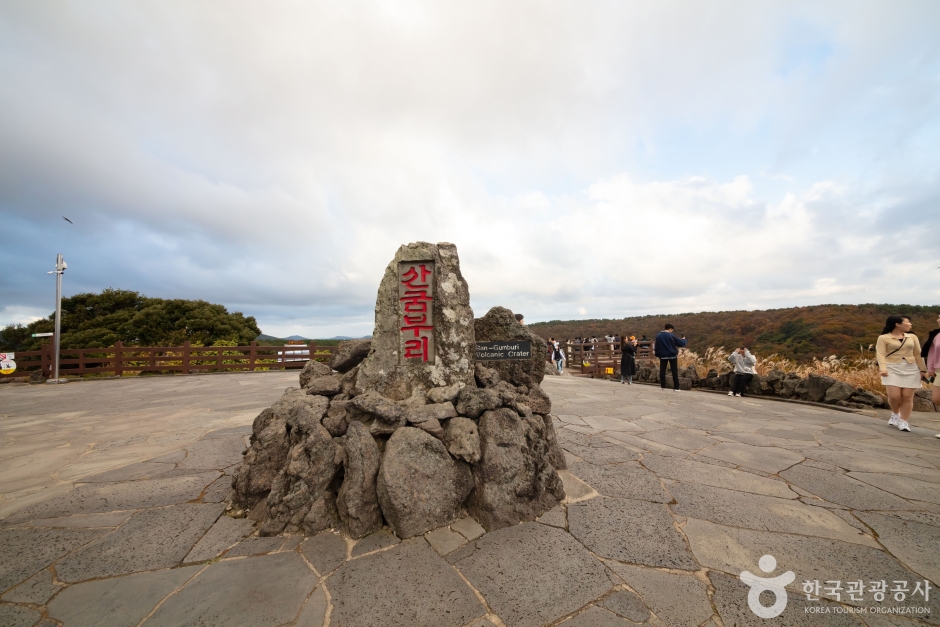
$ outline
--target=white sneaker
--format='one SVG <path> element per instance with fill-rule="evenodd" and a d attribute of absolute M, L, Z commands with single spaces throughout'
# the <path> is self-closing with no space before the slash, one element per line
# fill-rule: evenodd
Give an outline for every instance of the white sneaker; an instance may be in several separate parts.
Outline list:
<path fill-rule="evenodd" d="M 900 431 L 904 431 L 909 432 L 911 431 L 910 427 L 909 422 L 899 418 L 898 423 L 898 428 Z"/>
<path fill-rule="evenodd" d="M 728 396 L 734 396 L 734 393 L 731 391 L 729 391 L 728 394 Z"/>
<path fill-rule="evenodd" d="M 889 419 L 888 424 L 890 426 L 898 426 L 898 422 L 900 418 L 898 414 L 894 413 L 892 413 Z"/>
<path fill-rule="evenodd" d="M 735 397 L 740 397 L 743 395 L 739 394 L 734 394 Z"/>

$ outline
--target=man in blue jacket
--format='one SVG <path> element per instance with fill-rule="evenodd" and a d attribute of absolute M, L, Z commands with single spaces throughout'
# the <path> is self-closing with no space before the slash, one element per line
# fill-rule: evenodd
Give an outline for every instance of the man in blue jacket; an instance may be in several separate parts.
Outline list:
<path fill-rule="evenodd" d="M 683 335 L 680 339 L 674 335 L 674 326 L 668 323 L 664 325 L 664 330 L 656 335 L 654 342 L 654 354 L 660 361 L 660 378 L 661 388 L 665 389 L 666 368 L 668 363 L 671 368 L 674 390 L 679 391 L 678 363 L 677 359 L 678 355 L 678 348 L 687 346 L 687 341 Z"/>

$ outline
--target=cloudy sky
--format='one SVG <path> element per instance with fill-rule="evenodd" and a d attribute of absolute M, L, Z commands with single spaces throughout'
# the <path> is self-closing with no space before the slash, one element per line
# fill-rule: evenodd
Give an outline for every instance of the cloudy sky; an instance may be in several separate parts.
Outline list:
<path fill-rule="evenodd" d="M 264 333 L 324 337 L 370 333 L 377 282 L 400 243 L 449 240 L 457 245 L 477 316 L 497 303 L 526 314 L 527 321 L 861 302 L 940 304 L 940 2 L 538 2 L 4 2 L 0 13 L 0 324 L 30 321 L 54 309 L 54 281 L 47 273 L 60 251 L 68 261 L 65 295 L 114 287 L 166 298 L 202 298 L 257 317 Z"/>

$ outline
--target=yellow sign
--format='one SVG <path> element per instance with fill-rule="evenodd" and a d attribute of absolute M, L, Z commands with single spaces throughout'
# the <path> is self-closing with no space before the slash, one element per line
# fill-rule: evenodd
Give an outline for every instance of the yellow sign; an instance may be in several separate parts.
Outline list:
<path fill-rule="evenodd" d="M 11 360 L 2 360 L 0 363 L 0 371 L 3 375 L 7 375 L 11 374 L 15 371 L 16 367 L 15 361 Z"/>
<path fill-rule="evenodd" d="M 614 368 L 610 367 L 609 367 L 604 370 L 606 370 L 606 374 L 613 375 L 614 373 Z"/>

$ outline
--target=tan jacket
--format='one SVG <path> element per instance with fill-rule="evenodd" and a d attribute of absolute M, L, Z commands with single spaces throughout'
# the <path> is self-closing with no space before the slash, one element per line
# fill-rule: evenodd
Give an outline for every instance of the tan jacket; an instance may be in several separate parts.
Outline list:
<path fill-rule="evenodd" d="M 890 334 L 885 334 L 878 337 L 876 348 L 876 354 L 879 370 L 884 373 L 887 369 L 887 364 L 898 364 L 904 359 L 909 363 L 916 363 L 922 372 L 926 372 L 926 365 L 921 355 L 921 347 L 917 336 L 911 333 L 905 333 L 906 341 L 903 342 Z"/>

